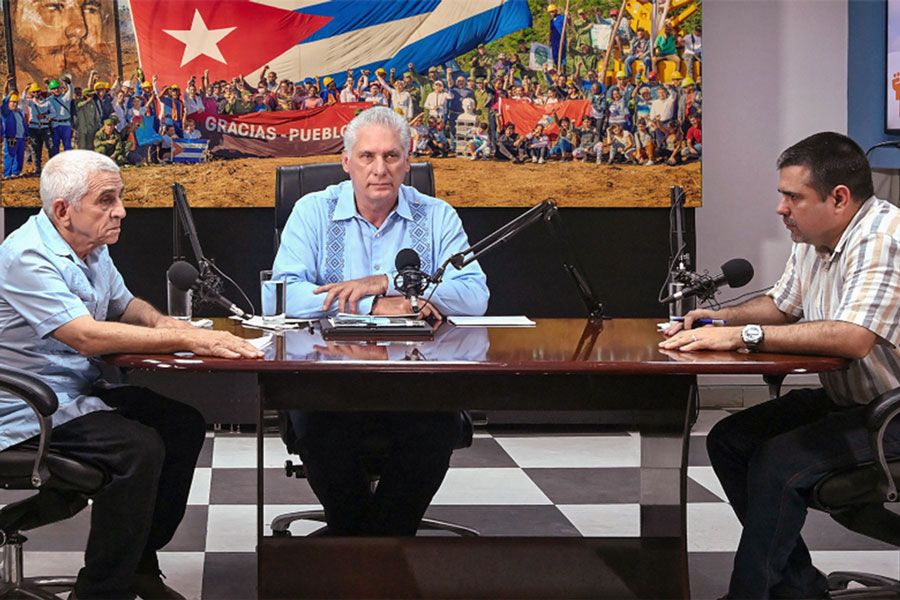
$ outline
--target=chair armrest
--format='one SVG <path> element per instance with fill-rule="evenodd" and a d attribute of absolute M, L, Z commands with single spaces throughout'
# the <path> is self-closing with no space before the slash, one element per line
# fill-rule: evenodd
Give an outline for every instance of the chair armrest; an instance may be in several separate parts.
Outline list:
<path fill-rule="evenodd" d="M 867 405 L 864 422 L 868 431 L 869 439 L 878 469 L 881 475 L 880 489 L 884 494 L 886 499 L 892 502 L 898 500 L 898 491 L 888 466 L 883 447 L 883 439 L 886 428 L 890 423 L 900 412 L 900 388 L 896 388 L 883 393 L 874 399 Z"/>
<path fill-rule="evenodd" d="M 0 389 L 10 393 L 22 399 L 34 412 L 39 421 L 40 431 L 38 450 L 32 470 L 31 483 L 35 488 L 39 488 L 50 476 L 49 470 L 44 463 L 49 447 L 52 429 L 51 415 L 58 409 L 58 399 L 55 393 L 48 385 L 35 376 L 22 372 L 0 367 Z"/>

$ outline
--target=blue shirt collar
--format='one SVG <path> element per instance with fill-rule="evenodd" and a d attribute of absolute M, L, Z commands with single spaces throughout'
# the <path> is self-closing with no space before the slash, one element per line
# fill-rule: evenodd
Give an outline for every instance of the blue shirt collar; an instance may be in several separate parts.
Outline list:
<path fill-rule="evenodd" d="M 56 254 L 63 257 L 68 257 L 76 264 L 80 266 L 87 267 L 86 261 L 82 261 L 77 255 L 72 247 L 61 236 L 55 226 L 42 208 L 36 218 L 37 227 L 41 238 L 46 247 L 51 251 Z M 87 257 L 89 262 L 101 248 L 96 248 Z"/>
<path fill-rule="evenodd" d="M 346 220 L 356 217 L 362 218 L 357 209 L 355 202 L 352 182 L 347 181 L 340 184 L 338 199 L 332 218 L 333 221 Z M 399 200 L 396 208 L 389 216 L 396 214 L 401 217 L 410 221 L 413 219 L 410 204 L 419 204 L 414 194 L 410 194 L 408 186 L 401 184 L 399 190 Z"/>

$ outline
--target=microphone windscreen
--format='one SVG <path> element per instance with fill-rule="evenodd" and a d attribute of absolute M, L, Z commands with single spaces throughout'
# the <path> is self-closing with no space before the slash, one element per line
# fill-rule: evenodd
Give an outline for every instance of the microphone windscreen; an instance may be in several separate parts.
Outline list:
<path fill-rule="evenodd" d="M 417 269 L 421 269 L 421 261 L 419 256 L 416 251 L 410 248 L 404 248 L 399 251 L 395 260 L 395 266 L 398 272 L 399 271 L 410 268 Z"/>
<path fill-rule="evenodd" d="M 184 291 L 190 290 L 199 277 L 199 273 L 193 265 L 184 261 L 176 261 L 170 267 L 167 272 L 168 279 L 175 288 Z"/>
<path fill-rule="evenodd" d="M 740 287 L 746 285 L 752 278 L 754 274 L 754 270 L 751 264 L 746 259 L 740 258 L 736 258 L 730 260 L 723 264 L 721 268 L 727 282 L 730 287 Z"/>

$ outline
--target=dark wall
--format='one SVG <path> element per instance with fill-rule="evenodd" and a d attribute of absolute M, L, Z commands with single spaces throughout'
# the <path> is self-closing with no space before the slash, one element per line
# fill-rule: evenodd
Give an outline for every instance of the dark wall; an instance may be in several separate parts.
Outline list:
<path fill-rule="evenodd" d="M 605 309 L 607 317 L 664 317 L 668 312 L 656 302 L 666 274 L 668 255 L 668 209 L 627 209 L 571 208 L 560 210 L 569 241 L 578 254 L 585 271 Z M 582 317 L 587 312 L 569 277 L 562 268 L 559 250 L 547 227 L 538 223 L 481 259 L 492 292 L 489 314 L 523 314 L 533 317 Z M 273 259 L 273 209 L 194 209 L 193 213 L 205 254 L 245 290 L 253 302 L 258 303 L 258 270 L 270 267 Z M 165 273 L 172 261 L 172 210 L 167 209 L 131 209 L 124 223 L 120 241 L 109 249 L 132 292 L 165 310 Z M 522 213 L 523 209 L 491 208 L 465 208 L 459 210 L 471 243 L 475 242 Z M 5 225 L 7 234 L 20 226 L 36 209 L 6 208 Z M 236 290 L 226 284 L 225 295 L 238 304 L 245 306 Z M 694 210 L 687 209 L 686 228 L 694 232 Z M 694 235 L 687 236 L 691 253 L 695 254 Z M 205 314 L 223 314 L 216 309 Z M 191 254 L 186 241 L 183 249 Z"/>

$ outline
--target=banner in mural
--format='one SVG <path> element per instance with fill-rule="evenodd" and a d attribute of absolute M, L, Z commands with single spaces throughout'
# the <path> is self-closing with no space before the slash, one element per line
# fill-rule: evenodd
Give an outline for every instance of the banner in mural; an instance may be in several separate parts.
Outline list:
<path fill-rule="evenodd" d="M 206 113 L 195 113 L 191 115 L 203 137 L 209 141 L 209 151 L 213 154 L 225 157 L 265 157 L 306 156 L 339 153 L 343 147 L 343 134 L 347 125 L 359 111 L 371 107 L 370 103 L 342 103 L 309 110 L 295 111 L 259 112 L 242 115 L 217 115 Z"/>

